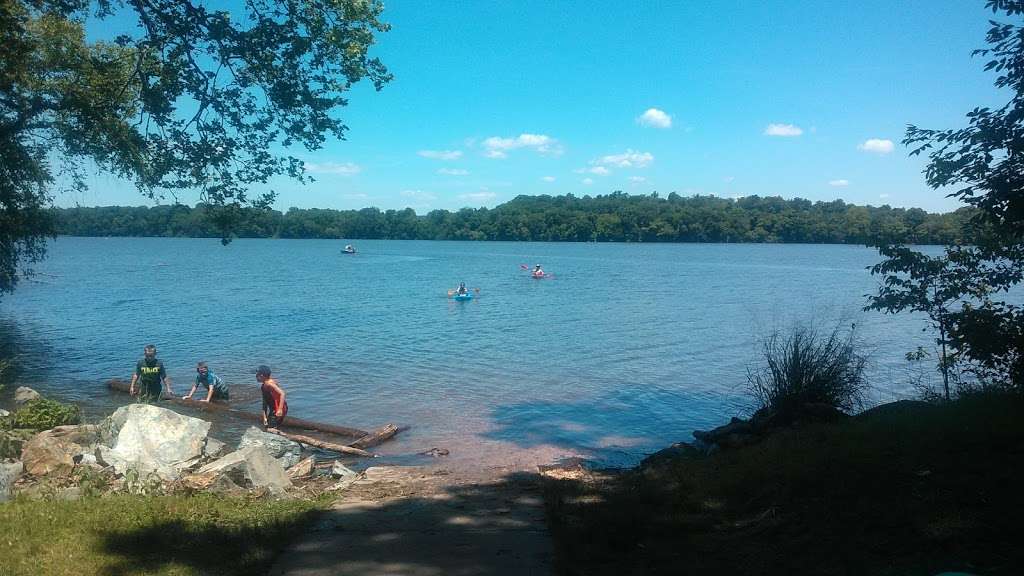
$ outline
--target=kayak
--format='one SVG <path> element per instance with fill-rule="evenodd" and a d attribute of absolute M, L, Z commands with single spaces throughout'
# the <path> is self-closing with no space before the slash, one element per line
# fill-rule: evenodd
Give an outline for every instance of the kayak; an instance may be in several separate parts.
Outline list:
<path fill-rule="evenodd" d="M 531 273 L 531 277 L 535 279 L 543 279 L 548 275 L 544 273 L 539 274 L 533 273 Z"/>
<path fill-rule="evenodd" d="M 472 300 L 473 298 L 473 294 L 471 293 L 468 293 L 464 294 L 457 294 L 453 295 L 453 299 L 459 301 L 465 301 Z"/>
<path fill-rule="evenodd" d="M 356 251 L 354 250 L 341 250 L 342 254 L 356 254 Z"/>

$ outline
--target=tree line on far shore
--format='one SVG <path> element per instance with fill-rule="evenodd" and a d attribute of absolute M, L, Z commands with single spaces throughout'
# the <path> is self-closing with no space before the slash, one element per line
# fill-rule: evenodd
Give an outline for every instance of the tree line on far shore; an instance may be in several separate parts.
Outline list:
<path fill-rule="evenodd" d="M 686 242 L 738 242 L 866 244 L 896 243 L 947 244 L 967 242 L 964 224 L 975 210 L 967 207 L 950 213 L 937 214 L 914 208 L 860 206 L 837 200 L 828 202 L 753 196 L 730 200 L 713 196 L 631 195 L 619 191 L 603 196 L 519 196 L 492 209 L 435 210 L 419 216 L 412 209 L 392 210 L 365 208 L 360 210 L 292 209 L 285 212 L 247 208 L 233 214 L 222 213 L 225 208 L 199 204 L 194 208 L 180 204 L 151 207 L 96 207 L 52 208 L 57 234 L 76 236 L 221 237 L 223 219 L 231 218 L 233 235 L 244 238 L 397 239 L 547 241 Z"/>

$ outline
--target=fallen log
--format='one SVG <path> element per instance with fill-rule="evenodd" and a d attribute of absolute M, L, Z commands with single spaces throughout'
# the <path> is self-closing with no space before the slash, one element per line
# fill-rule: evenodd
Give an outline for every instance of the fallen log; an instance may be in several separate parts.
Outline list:
<path fill-rule="evenodd" d="M 391 438 L 402 430 L 394 424 L 387 424 L 387 425 L 367 434 L 348 445 L 357 448 L 369 448 L 378 445 Z"/>
<path fill-rule="evenodd" d="M 361 439 L 373 435 L 369 432 L 358 429 L 304 420 L 288 416 L 280 428 L 288 430 L 314 431 L 328 433 L 351 438 Z M 176 397 L 171 397 L 164 400 L 204 411 L 211 411 L 226 412 L 238 417 L 262 423 L 262 414 L 249 412 L 238 409 L 222 402 L 204 402 Z M 130 383 L 119 379 L 108 380 L 108 387 L 112 390 L 129 393 Z"/>
<path fill-rule="evenodd" d="M 375 457 L 375 455 L 362 449 L 340 444 L 323 441 L 318 439 L 303 435 L 288 433 L 283 432 L 279 430 L 267 429 L 268 432 L 274 433 L 298 443 L 305 444 L 325 450 L 346 454 L 364 457 Z"/>

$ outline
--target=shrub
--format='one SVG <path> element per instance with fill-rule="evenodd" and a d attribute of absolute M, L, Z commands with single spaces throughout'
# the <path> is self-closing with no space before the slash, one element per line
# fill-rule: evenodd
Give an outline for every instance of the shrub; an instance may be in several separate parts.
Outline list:
<path fill-rule="evenodd" d="M 47 430 L 61 425 L 76 424 L 80 422 L 80 414 L 78 406 L 73 404 L 65 404 L 45 398 L 39 398 L 28 402 L 14 414 L 13 423 L 14 428 L 27 428 L 37 430 Z"/>
<path fill-rule="evenodd" d="M 763 351 L 765 366 L 757 370 L 748 370 L 748 381 L 751 392 L 762 406 L 784 414 L 792 414 L 808 404 L 825 404 L 849 413 L 862 404 L 867 384 L 864 374 L 866 358 L 856 352 L 853 328 L 845 337 L 836 328 L 827 337 L 810 327 L 797 327 L 785 336 L 776 331 L 763 341 Z"/>

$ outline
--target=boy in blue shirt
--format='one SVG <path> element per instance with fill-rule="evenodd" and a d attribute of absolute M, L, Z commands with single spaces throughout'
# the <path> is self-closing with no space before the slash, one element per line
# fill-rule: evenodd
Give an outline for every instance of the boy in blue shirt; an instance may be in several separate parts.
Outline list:
<path fill-rule="evenodd" d="M 206 361 L 200 361 L 197 365 L 197 374 L 191 391 L 182 399 L 191 399 L 197 388 L 201 385 L 207 388 L 206 398 L 198 400 L 208 402 L 214 399 L 227 401 L 229 398 L 228 388 L 221 378 L 214 374 L 208 367 Z"/>

